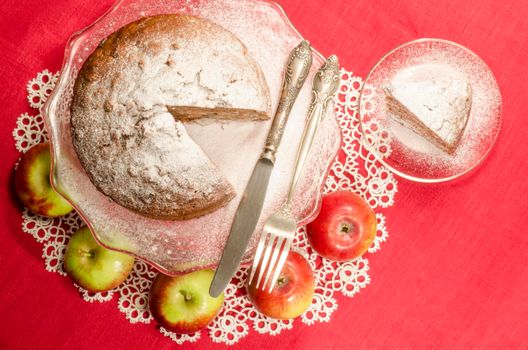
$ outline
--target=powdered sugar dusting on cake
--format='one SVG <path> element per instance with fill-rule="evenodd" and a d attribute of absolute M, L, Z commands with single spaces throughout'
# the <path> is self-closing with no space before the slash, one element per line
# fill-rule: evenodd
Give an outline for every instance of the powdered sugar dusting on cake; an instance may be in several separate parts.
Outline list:
<path fill-rule="evenodd" d="M 455 147 L 466 125 L 471 107 L 471 87 L 464 75 L 448 65 L 439 63 L 431 63 L 411 67 L 403 70 L 395 76 L 386 89 L 388 94 L 406 107 L 412 114 L 450 147 Z"/>
<path fill-rule="evenodd" d="M 83 165 L 98 188 L 121 205 L 151 217 L 181 219 L 199 216 L 225 204 L 234 194 L 231 186 L 187 134 L 183 125 L 168 113 L 169 106 L 187 106 L 205 108 L 227 107 L 270 113 L 270 103 L 267 85 L 256 63 L 247 55 L 246 48 L 234 35 L 222 28 L 197 17 L 176 15 L 165 15 L 146 18 L 128 25 L 112 35 L 95 51 L 81 70 L 72 107 L 72 127 L 74 144 Z"/>

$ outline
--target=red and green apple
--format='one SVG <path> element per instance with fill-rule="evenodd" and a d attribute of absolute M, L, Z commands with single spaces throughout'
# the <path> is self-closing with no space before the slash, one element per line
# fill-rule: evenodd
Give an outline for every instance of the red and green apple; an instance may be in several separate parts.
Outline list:
<path fill-rule="evenodd" d="M 134 265 L 134 257 L 129 255 L 105 248 L 98 244 L 87 227 L 82 227 L 72 235 L 67 245 L 64 257 L 64 268 L 66 272 L 76 284 L 87 290 L 94 292 L 98 292 L 110 290 L 123 283 L 130 273 Z"/>
<path fill-rule="evenodd" d="M 165 275 L 161 273 L 157 275 L 153 282 L 150 292 L 149 299 L 149 305 L 152 315 L 159 325 L 170 331 L 177 333 L 193 333 L 207 326 L 216 316 L 223 305 L 224 297 L 223 293 L 214 299 L 209 294 L 209 288 L 215 272 L 209 269 L 205 269 L 182 275 L 173 277 Z"/>
<path fill-rule="evenodd" d="M 57 217 L 65 215 L 73 210 L 71 205 L 50 186 L 50 171 L 51 157 L 48 143 L 41 143 L 34 146 L 23 155 L 17 168 L 15 178 L 15 188 L 19 198 L 25 206 L 35 213 L 41 215 L 51 217 Z"/>
<path fill-rule="evenodd" d="M 271 292 L 268 288 L 256 287 L 256 277 L 247 287 L 248 295 L 250 300 L 257 310 L 266 316 L 278 319 L 292 319 L 304 313 L 308 308 L 311 305 L 315 289 L 315 278 L 313 272 L 309 263 L 303 256 L 296 252 L 290 251 L 283 268 Z"/>

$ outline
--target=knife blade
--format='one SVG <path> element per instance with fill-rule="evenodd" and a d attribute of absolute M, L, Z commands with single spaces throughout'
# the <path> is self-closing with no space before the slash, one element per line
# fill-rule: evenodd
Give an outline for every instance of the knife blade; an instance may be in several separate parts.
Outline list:
<path fill-rule="evenodd" d="M 283 132 L 288 118 L 296 98 L 304 83 L 309 72 L 312 62 L 312 57 L 310 44 L 304 40 L 293 49 L 289 57 L 288 63 L 286 68 L 278 107 L 265 143 L 264 150 L 256 164 L 236 212 L 228 239 L 218 266 L 209 289 L 209 294 L 213 297 L 219 296 L 224 290 L 236 271 L 245 252 L 248 244 L 255 230 L 265 198 L 269 181 L 276 158 L 276 153 L 281 141 Z"/>
<path fill-rule="evenodd" d="M 221 294 L 236 271 L 252 235 L 247 233 L 252 231 L 256 225 L 262 208 L 265 197 L 270 176 L 274 165 L 266 159 L 261 159 L 256 164 L 236 213 L 229 238 L 225 247 L 221 260 L 214 277 L 209 291 L 211 296 L 216 297 Z"/>

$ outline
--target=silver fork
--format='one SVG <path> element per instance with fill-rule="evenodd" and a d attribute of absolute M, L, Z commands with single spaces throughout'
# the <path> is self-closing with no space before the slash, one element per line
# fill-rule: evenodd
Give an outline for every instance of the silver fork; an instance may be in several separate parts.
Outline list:
<path fill-rule="evenodd" d="M 333 55 L 328 58 L 314 77 L 312 88 L 313 99 L 309 109 L 307 124 L 305 128 L 297 156 L 295 169 L 290 184 L 286 200 L 278 211 L 269 217 L 265 224 L 258 244 L 249 279 L 249 284 L 253 283 L 253 278 L 257 275 L 256 288 L 264 289 L 270 280 L 269 291 L 272 290 L 285 262 L 291 247 L 297 226 L 297 222 L 292 212 L 292 203 L 298 181 L 302 173 L 317 130 L 321 120 L 330 104 L 339 85 L 338 58 Z"/>

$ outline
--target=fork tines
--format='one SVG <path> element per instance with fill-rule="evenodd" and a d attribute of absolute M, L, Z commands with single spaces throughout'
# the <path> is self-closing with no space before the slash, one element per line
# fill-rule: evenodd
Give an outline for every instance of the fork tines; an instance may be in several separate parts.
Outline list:
<path fill-rule="evenodd" d="M 266 285 L 269 283 L 268 291 L 271 292 L 281 272 L 287 257 L 289 253 L 293 238 L 291 233 L 280 230 L 272 230 L 263 231 L 258 244 L 250 274 L 249 281 L 250 285 L 253 281 L 253 279 L 257 274 L 256 288 L 266 289 Z"/>

